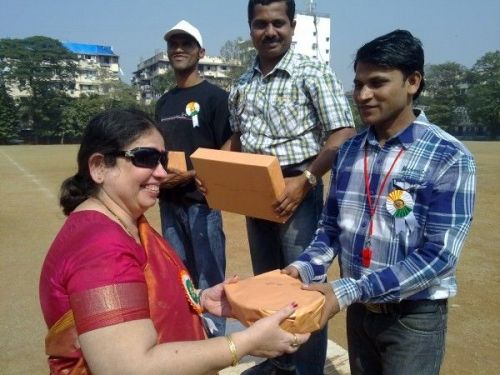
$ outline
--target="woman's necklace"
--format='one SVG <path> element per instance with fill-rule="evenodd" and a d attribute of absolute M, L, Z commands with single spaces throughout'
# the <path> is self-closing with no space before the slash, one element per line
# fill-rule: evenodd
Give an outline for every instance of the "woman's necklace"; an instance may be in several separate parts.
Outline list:
<path fill-rule="evenodd" d="M 136 239 L 138 237 L 132 233 L 132 232 L 121 218 L 105 203 L 100 199 L 96 197 L 95 198 L 101 205 L 105 207 L 108 212 L 112 214 L 112 215 L 121 225 L 132 238 Z"/>

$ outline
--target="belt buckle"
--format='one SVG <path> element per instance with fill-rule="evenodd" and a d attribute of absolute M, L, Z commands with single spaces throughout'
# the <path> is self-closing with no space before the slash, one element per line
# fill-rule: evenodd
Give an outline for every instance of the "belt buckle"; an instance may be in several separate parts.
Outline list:
<path fill-rule="evenodd" d="M 371 312 L 377 314 L 385 314 L 387 313 L 387 309 L 385 305 L 384 304 L 380 304 L 366 303 L 365 306 L 366 309 Z"/>

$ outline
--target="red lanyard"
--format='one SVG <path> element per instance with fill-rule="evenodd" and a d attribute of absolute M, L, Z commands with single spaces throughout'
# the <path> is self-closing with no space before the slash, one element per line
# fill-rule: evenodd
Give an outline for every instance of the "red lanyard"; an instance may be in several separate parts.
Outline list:
<path fill-rule="evenodd" d="M 383 191 L 389 176 L 392 172 L 396 163 L 402 154 L 405 149 L 402 147 L 392 163 L 389 170 L 386 174 L 380 186 L 379 191 L 374 204 L 372 204 L 372 197 L 370 191 L 370 184 L 368 170 L 368 164 L 367 147 L 365 144 L 364 155 L 364 174 L 365 188 L 369 210 L 370 215 L 370 219 L 368 233 L 368 237 L 365 243 L 365 245 L 362 251 L 362 265 L 365 267 L 369 267 L 371 262 L 372 252 L 370 240 L 373 233 L 373 222 L 379 199 Z"/>

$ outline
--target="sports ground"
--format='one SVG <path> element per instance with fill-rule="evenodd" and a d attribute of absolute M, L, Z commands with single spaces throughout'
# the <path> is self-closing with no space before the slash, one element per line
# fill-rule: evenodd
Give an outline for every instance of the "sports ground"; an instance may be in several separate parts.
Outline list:
<path fill-rule="evenodd" d="M 27 146 L 0 146 L 0 256 L 0 372 L 7 375 L 48 374 L 44 352 L 44 337 L 46 330 L 40 310 L 38 298 L 38 278 L 44 255 L 64 219 L 63 215 L 58 206 L 58 192 L 61 181 L 75 172 L 77 145 Z M 450 301 L 448 332 L 445 360 L 441 375 L 500 374 L 500 362 L 498 352 L 500 345 L 500 251 L 497 247 L 500 243 L 500 142 L 465 142 L 476 158 L 478 173 L 476 209 L 472 229 L 463 251 L 458 268 L 459 295 Z M 243 217 L 239 215 L 224 213 L 224 223 L 227 240 L 228 275 L 238 274 L 243 278 L 252 275 Z M 341 346 L 346 347 L 344 322 L 346 314 L 340 313 L 329 324 L 329 338 Z M 154 207 L 147 215 L 155 227 L 159 229 L 158 208 Z M 330 272 L 330 280 L 338 276 L 338 270 L 335 266 Z"/>

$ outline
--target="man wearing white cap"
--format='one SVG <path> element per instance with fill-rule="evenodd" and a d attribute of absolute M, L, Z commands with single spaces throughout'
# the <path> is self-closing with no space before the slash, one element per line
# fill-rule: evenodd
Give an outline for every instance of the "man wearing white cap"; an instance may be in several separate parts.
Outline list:
<path fill-rule="evenodd" d="M 161 188 L 160 199 L 160 211 L 163 236 L 170 242 L 185 264 L 192 276 L 197 288 L 204 289 L 222 282 L 225 277 L 225 239 L 220 211 L 210 209 L 203 195 L 197 190 L 194 178 L 195 174 L 189 156 L 199 147 L 219 149 L 231 137 L 227 100 L 228 96 L 227 92 L 203 79 L 198 70 L 198 61 L 205 56 L 202 37 L 198 29 L 183 19 L 163 36 L 167 43 L 167 52 L 170 64 L 174 71 L 176 80 L 176 87 L 163 94 L 157 103 L 155 113 L 156 120 L 162 125 L 167 151 L 184 151 L 189 171 L 167 170 L 173 177 Z M 217 328 L 216 335 L 224 335 L 225 320 L 211 316 Z"/>

